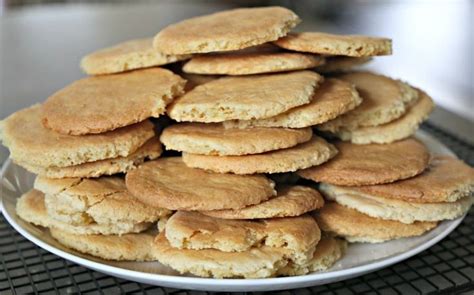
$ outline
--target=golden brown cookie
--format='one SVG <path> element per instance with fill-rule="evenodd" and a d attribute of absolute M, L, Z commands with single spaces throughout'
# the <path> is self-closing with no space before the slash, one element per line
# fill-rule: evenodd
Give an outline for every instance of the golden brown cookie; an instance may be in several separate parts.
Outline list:
<path fill-rule="evenodd" d="M 40 104 L 34 106 L 21 110 L 11 115 L 2 122 L 1 138 L 4 145 L 9 148 L 11 157 L 15 162 L 24 163 L 30 166 L 53 167 L 67 167 L 107 159 L 129 156 L 154 136 L 154 126 L 149 120 L 102 134 L 77 136 L 59 134 L 44 127 L 41 123 L 41 115 Z"/>
<path fill-rule="evenodd" d="M 350 71 L 362 65 L 369 63 L 373 59 L 370 57 L 358 57 L 336 56 L 326 56 L 325 58 L 326 62 L 323 65 L 319 66 L 315 69 L 317 72 L 326 74 L 333 73 L 337 73 Z"/>
<path fill-rule="evenodd" d="M 339 35 L 317 32 L 303 32 L 301 33 L 290 33 L 288 36 L 281 38 L 274 42 L 277 46 L 290 50 L 320 54 L 348 56 L 359 57 L 385 55 L 392 55 L 392 39 L 372 37 L 359 35 Z"/>
<path fill-rule="evenodd" d="M 254 126 L 259 127 L 275 127 L 302 128 L 326 122 L 353 109 L 362 103 L 362 99 L 351 83 L 337 79 L 326 79 L 315 92 L 312 101 L 308 104 L 293 108 L 281 114 L 266 119 L 229 121 L 224 122 L 225 128 L 232 128 L 237 127 L 242 128 L 246 128 Z"/>
<path fill-rule="evenodd" d="M 334 143 L 339 152 L 335 158 L 321 165 L 312 167 L 298 172 L 301 177 L 318 182 L 324 182 L 337 185 L 346 186 L 357 186 L 387 183 L 412 177 L 421 173 L 429 165 L 430 155 L 428 149 L 419 141 L 413 138 L 409 138 L 404 140 L 389 144 L 379 145 L 381 144 L 357 145 L 345 142 L 338 142 Z"/>
<path fill-rule="evenodd" d="M 101 133 L 143 121 L 150 117 L 157 117 L 163 114 L 167 105 L 177 96 L 182 94 L 185 83 L 183 79 L 167 70 L 159 68 L 153 68 L 113 75 L 109 75 L 89 77 L 76 81 L 49 97 L 42 107 L 42 121 L 45 126 L 59 133 L 77 135 L 96 133 Z"/>
<path fill-rule="evenodd" d="M 354 72 L 337 77 L 354 85 L 362 98 L 362 103 L 354 109 L 332 120 L 318 126 L 319 129 L 324 131 L 337 132 L 341 129 L 346 130 L 353 130 L 359 127 L 368 126 L 375 126 L 390 122 L 402 116 L 406 111 L 411 103 L 415 102 L 418 98 L 418 92 L 407 84 L 384 76 L 368 72 Z"/>
<path fill-rule="evenodd" d="M 293 172 L 299 169 L 303 169 L 326 162 L 337 154 L 337 149 L 320 137 L 315 136 L 309 141 L 290 148 L 258 154 L 235 156 L 218 156 L 183 153 L 183 160 L 186 165 L 190 167 L 204 169 L 220 173 L 250 174 L 261 173 L 274 173 Z"/>
<path fill-rule="evenodd" d="M 294 72 L 264 75 L 220 78 L 198 86 L 189 92 L 177 99 L 168 107 L 167 112 L 169 116 L 177 121 L 203 122 L 207 123 L 231 120 L 245 120 L 267 118 L 277 115 L 298 106 L 310 103 L 314 92 L 323 78 L 315 72 L 305 71 L 296 71 Z"/>
<path fill-rule="evenodd" d="M 124 173 L 135 168 L 146 160 L 152 160 L 158 158 L 162 152 L 161 144 L 157 138 L 152 138 L 142 146 L 138 148 L 135 152 L 125 157 L 120 157 L 109 159 L 101 160 L 65 167 L 57 167 L 53 166 L 47 167 L 32 165 L 26 162 L 16 161 L 15 162 L 29 171 L 38 175 L 51 178 L 84 177 L 93 178 L 105 175 L 111 175 L 119 173 Z"/>
<path fill-rule="evenodd" d="M 307 212 L 321 208 L 324 204 L 324 200 L 318 191 L 312 188 L 304 186 L 297 185 L 295 186 L 282 186 L 277 189 L 277 196 L 259 204 L 250 206 L 240 209 L 234 209 L 207 211 L 201 211 L 203 214 L 217 218 L 232 219 L 257 219 L 281 217 L 299 216 Z"/>
<path fill-rule="evenodd" d="M 226 129 L 220 124 L 186 123 L 181 123 L 166 127 L 160 137 L 160 139 L 168 150 L 176 150 L 196 154 L 225 156 L 226 155 L 240 155 L 255 154 L 292 147 L 300 143 L 306 142 L 310 140 L 312 135 L 312 128 L 296 129 L 276 128 Z"/>
<path fill-rule="evenodd" d="M 374 195 L 362 193 L 353 190 L 352 187 L 336 186 L 325 183 L 321 183 L 319 188 L 326 198 L 370 216 L 376 218 L 399 221 L 405 223 L 412 223 L 416 221 L 432 221 L 449 220 L 457 218 L 468 212 L 474 200 L 471 196 L 466 196 L 453 202 L 425 203 L 414 203 L 401 200 L 385 198 Z"/>
<path fill-rule="evenodd" d="M 111 47 L 100 49 L 85 56 L 81 61 L 81 67 L 86 73 L 90 75 L 109 74 L 116 73 L 143 68 L 162 65 L 190 58 L 190 55 L 169 55 L 163 54 L 152 47 L 153 38 L 140 39 L 132 40 L 120 43 Z"/>
<path fill-rule="evenodd" d="M 467 196 L 470 196 L 474 190 L 474 169 L 458 159 L 448 156 L 435 156 L 431 162 L 429 167 L 421 174 L 415 177 L 393 183 L 377 185 L 357 187 L 351 189 L 361 193 L 379 196 L 386 198 L 397 199 L 417 203 L 453 202 Z"/>
<path fill-rule="evenodd" d="M 187 167 L 179 157 L 169 157 L 147 162 L 143 164 L 136 169 L 129 172 L 126 176 L 126 185 L 129 191 L 142 202 L 151 206 L 166 208 L 172 210 L 207 210 L 230 209 L 238 209 L 264 201 L 275 195 L 274 182 L 261 175 L 241 175 L 210 173 L 204 170 Z"/>
<path fill-rule="evenodd" d="M 168 54 L 182 54 L 237 50 L 257 45 L 276 40 L 281 37 L 286 35 L 290 30 L 300 22 L 298 16 L 286 8 L 274 6 L 275 7 L 243 8 L 224 11 L 208 15 L 191 18 L 169 26 L 165 28 L 156 35 L 154 41 L 154 47 L 161 52 Z"/>
<path fill-rule="evenodd" d="M 400 238 L 418 236 L 436 227 L 437 222 L 416 222 L 411 224 L 407 224 L 396 221 L 374 218 L 349 208 L 343 206 L 333 202 L 324 204 L 326 205 L 316 213 L 315 217 L 321 230 L 343 237 L 350 242 L 360 242 L 377 243 Z"/>

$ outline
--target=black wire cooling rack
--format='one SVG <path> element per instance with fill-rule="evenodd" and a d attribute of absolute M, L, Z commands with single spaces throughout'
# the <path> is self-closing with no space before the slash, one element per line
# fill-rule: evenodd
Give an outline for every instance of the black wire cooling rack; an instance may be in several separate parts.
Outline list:
<path fill-rule="evenodd" d="M 474 208 L 472 208 L 463 223 L 446 238 L 436 245 L 414 257 L 390 267 L 357 278 L 316 287 L 277 292 L 271 294 L 363 294 L 373 294 L 377 293 L 388 294 L 474 294 Z M 137 293 L 164 294 L 206 294 L 210 292 L 189 291 L 157 287 L 119 279 L 91 270 L 65 260 L 38 247 L 21 236 L 0 215 L 0 294 L 23 294 L 40 293 L 63 294 L 67 293 L 110 294 Z M 467 143 L 449 134 L 428 123 L 423 125 L 423 129 L 436 137 L 448 146 L 464 161 L 474 166 L 474 146 Z"/>

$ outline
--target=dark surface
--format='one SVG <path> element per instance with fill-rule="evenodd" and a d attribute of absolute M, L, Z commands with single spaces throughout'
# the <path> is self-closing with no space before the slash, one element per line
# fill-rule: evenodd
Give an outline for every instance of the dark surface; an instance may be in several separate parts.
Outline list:
<path fill-rule="evenodd" d="M 272 294 L 359 294 L 363 293 L 404 294 L 474 294 L 474 208 L 471 208 L 469 214 L 460 226 L 446 238 L 436 245 L 414 257 L 388 268 L 356 278 L 336 283 L 308 288 L 277 292 Z M 208 292 L 178 290 L 141 284 L 112 277 L 83 267 L 65 260 L 38 247 L 21 236 L 0 215 L 0 294 L 51 293 L 82 293 L 105 294 L 133 293 L 170 294 L 205 294 Z M 472 166 L 474 165 L 474 146 L 467 143 L 429 124 L 425 124 L 423 128 L 451 148 L 459 157 Z"/>

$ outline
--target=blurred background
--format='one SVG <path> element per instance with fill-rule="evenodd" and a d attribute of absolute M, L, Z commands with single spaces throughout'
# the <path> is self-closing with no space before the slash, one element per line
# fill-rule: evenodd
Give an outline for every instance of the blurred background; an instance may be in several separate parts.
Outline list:
<path fill-rule="evenodd" d="M 304 21 L 295 29 L 300 31 L 309 30 L 353 34 L 365 34 L 393 38 L 394 56 L 376 58 L 367 68 L 404 80 L 427 91 L 439 105 L 431 119 L 434 124 L 457 133 L 466 140 L 474 141 L 473 17 L 473 0 L 407 0 L 357 1 L 351 0 L 245 1 L 227 0 L 221 1 L 183 0 L 141 1 L 82 1 L 0 0 L 0 118 L 33 103 L 42 101 L 57 90 L 83 76 L 78 65 L 82 56 L 96 49 L 129 39 L 152 36 L 168 24 L 193 16 L 236 7 L 279 5 L 293 9 Z"/>

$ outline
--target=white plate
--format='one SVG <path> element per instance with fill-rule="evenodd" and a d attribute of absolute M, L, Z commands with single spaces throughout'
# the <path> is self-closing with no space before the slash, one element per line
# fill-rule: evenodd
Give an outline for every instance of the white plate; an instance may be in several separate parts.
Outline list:
<path fill-rule="evenodd" d="M 442 222 L 437 228 L 420 237 L 402 239 L 379 244 L 351 244 L 345 256 L 326 272 L 314 273 L 302 276 L 261 279 L 211 279 L 180 275 L 157 262 L 123 262 L 107 261 L 84 255 L 64 247 L 53 240 L 46 229 L 29 224 L 19 219 L 15 212 L 16 199 L 32 187 L 34 176 L 8 160 L 5 164 L 0 175 L 1 208 L 4 215 L 8 221 L 20 234 L 40 247 L 61 257 L 94 270 L 114 276 L 143 283 L 181 289 L 189 289 L 213 291 L 265 291 L 298 288 L 325 284 L 359 276 L 388 266 L 408 258 L 430 247 L 445 237 L 459 225 L 464 217 L 455 220 Z M 430 149 L 434 154 L 443 154 L 454 155 L 450 150 L 427 133 L 419 131 L 417 135 Z"/>

